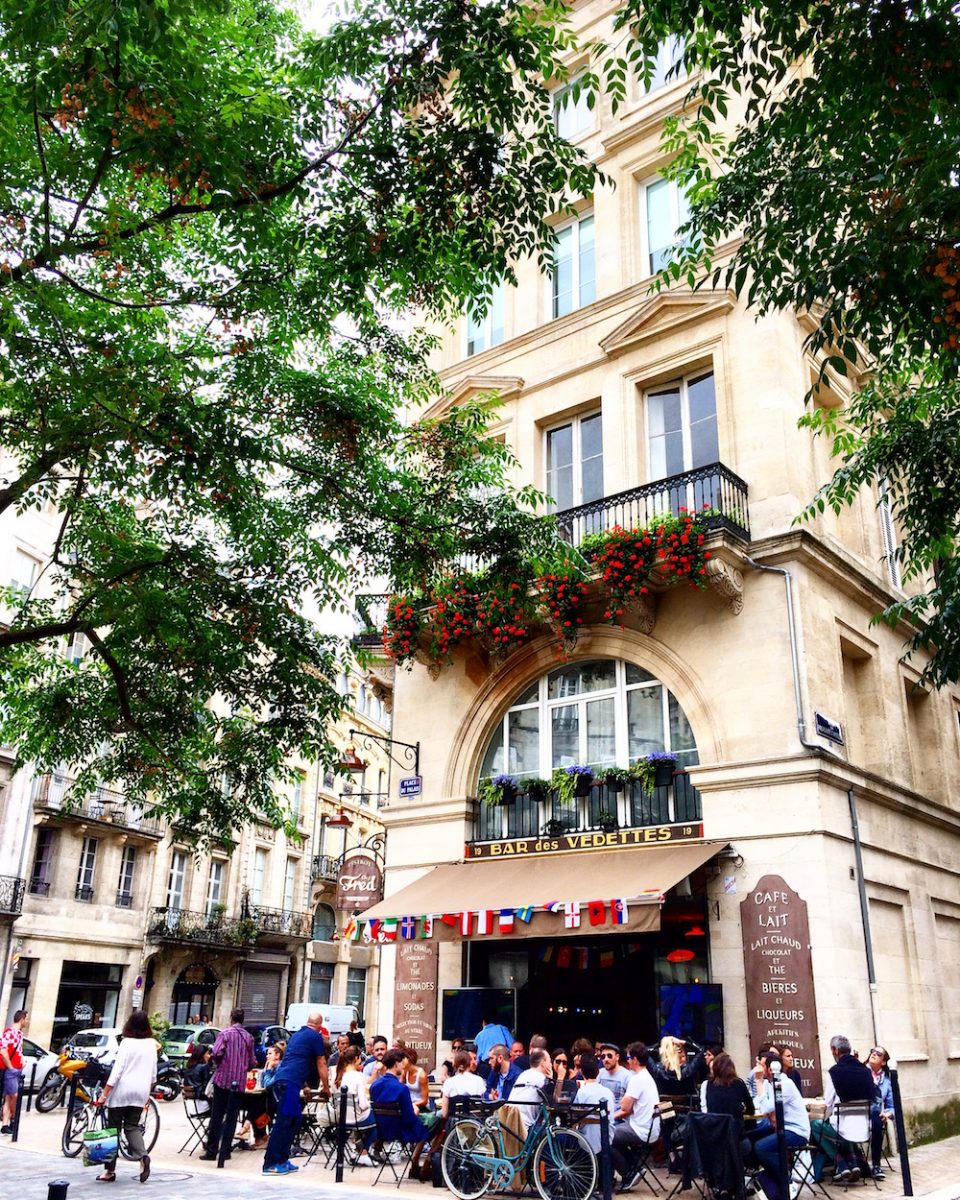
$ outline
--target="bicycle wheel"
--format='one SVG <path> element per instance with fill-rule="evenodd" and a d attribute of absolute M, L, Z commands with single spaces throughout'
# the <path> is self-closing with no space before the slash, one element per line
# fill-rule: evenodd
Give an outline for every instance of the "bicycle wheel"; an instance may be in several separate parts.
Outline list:
<path fill-rule="evenodd" d="M 38 1092 L 35 1101 L 35 1106 L 38 1111 L 46 1113 L 51 1111 L 63 1102 L 65 1095 L 65 1079 L 54 1071 L 52 1076 L 48 1075 Z"/>
<path fill-rule="evenodd" d="M 597 1162 L 591 1147 L 580 1132 L 568 1128 L 553 1128 L 536 1147 L 533 1160 L 533 1171 L 536 1188 L 543 1200 L 588 1200 L 595 1188 L 597 1180 Z"/>
<path fill-rule="evenodd" d="M 83 1147 L 83 1134 L 92 1127 L 90 1110 L 86 1105 L 74 1107 L 68 1114 L 64 1127 L 61 1140 L 62 1151 L 65 1156 L 73 1158 L 79 1155 Z"/>
<path fill-rule="evenodd" d="M 473 1119 L 463 1119 L 454 1126 L 445 1137 L 441 1151 L 441 1170 L 444 1181 L 449 1190 L 461 1200 L 476 1200 L 488 1190 L 494 1175 L 489 1166 L 476 1160 L 477 1154 L 492 1159 L 496 1154 L 491 1136 L 480 1122 Z"/>
<path fill-rule="evenodd" d="M 150 1152 L 156 1143 L 159 1132 L 159 1111 L 154 1100 L 150 1098 L 144 1110 L 144 1114 L 139 1123 L 146 1153 Z M 129 1161 L 138 1160 L 139 1156 L 131 1154 L 125 1133 L 122 1129 L 119 1136 L 119 1148 L 121 1156 Z"/>

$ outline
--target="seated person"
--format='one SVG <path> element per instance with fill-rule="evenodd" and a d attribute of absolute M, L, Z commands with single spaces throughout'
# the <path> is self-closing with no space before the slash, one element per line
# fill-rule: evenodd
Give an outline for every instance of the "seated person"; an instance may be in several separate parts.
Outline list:
<path fill-rule="evenodd" d="M 407 1070 L 408 1058 L 406 1049 L 395 1048 L 387 1051 L 383 1059 L 383 1073 L 370 1084 L 371 1105 L 399 1103 L 400 1108 L 399 1116 L 376 1118 L 376 1127 L 369 1132 L 367 1139 L 368 1146 L 376 1141 L 398 1141 L 416 1146 L 411 1161 L 415 1166 L 423 1145 L 429 1138 L 430 1132 L 427 1126 L 415 1112 L 410 1091 L 403 1080 Z"/>
<path fill-rule="evenodd" d="M 214 1070 L 210 1045 L 204 1045 L 196 1048 L 190 1056 L 184 1069 L 185 1094 L 189 1088 L 192 1093 L 186 1097 L 194 1101 L 207 1103 L 205 1111 L 209 1111 L 210 1104 L 206 1094 L 207 1086 Z"/>
<path fill-rule="evenodd" d="M 735 1065 L 731 1057 L 724 1053 L 720 1053 L 713 1059 L 710 1077 L 703 1086 L 703 1110 L 710 1113 L 724 1113 L 734 1118 L 738 1137 L 742 1135 L 744 1114 L 754 1115 L 754 1103 L 746 1084 L 737 1074 Z"/>
<path fill-rule="evenodd" d="M 487 1076 L 486 1087 L 486 1098 L 492 1100 L 507 1100 L 510 1095 L 514 1082 L 520 1073 L 515 1064 L 510 1061 L 506 1044 L 501 1043 L 493 1046 L 488 1055 L 489 1072 Z"/>
<path fill-rule="evenodd" d="M 614 1125 L 613 1116 L 616 1106 L 613 1102 L 611 1090 L 597 1082 L 601 1066 L 594 1054 L 582 1053 L 580 1057 L 580 1070 L 582 1082 L 573 1098 L 573 1104 L 598 1105 L 606 1109 L 609 1123 L 609 1139 L 612 1144 L 614 1133 Z M 601 1135 L 599 1118 L 587 1117 L 579 1127 L 581 1132 L 595 1154 L 599 1154 L 601 1147 Z"/>
<path fill-rule="evenodd" d="M 266 1146 L 268 1139 L 267 1128 L 275 1112 L 276 1103 L 272 1088 L 276 1073 L 282 1061 L 286 1043 L 279 1040 L 267 1048 L 265 1060 L 265 1065 L 260 1074 L 259 1084 L 260 1090 L 254 1093 L 246 1093 L 241 1103 L 245 1114 L 245 1120 L 237 1134 L 239 1149 L 260 1149 Z"/>
<path fill-rule="evenodd" d="M 835 1064 L 829 1068 L 824 1090 L 824 1096 L 827 1118 L 833 1117 L 839 1138 L 836 1154 L 834 1178 L 836 1182 L 849 1183 L 870 1173 L 865 1160 L 852 1142 L 865 1142 L 871 1134 L 869 1116 L 862 1120 L 848 1114 L 845 1118 L 836 1119 L 835 1109 L 837 1104 L 863 1102 L 870 1106 L 878 1099 L 878 1091 L 871 1069 L 853 1056 L 849 1040 L 844 1034 L 831 1037 L 830 1048 Z"/>
<path fill-rule="evenodd" d="M 753 1142 L 753 1152 L 758 1162 L 774 1179 L 780 1173 L 772 1065 L 781 1063 L 779 1056 L 768 1052 L 762 1059 L 763 1070 L 762 1081 L 758 1079 L 756 1110 L 768 1119 L 770 1128 L 764 1128 L 760 1137 Z M 781 1074 L 780 1084 L 783 1107 L 784 1133 L 787 1147 L 799 1147 L 806 1144 L 810 1136 L 810 1120 L 799 1091 L 793 1081 Z"/>
<path fill-rule="evenodd" d="M 626 1047 L 626 1065 L 631 1075 L 614 1116 L 615 1122 L 620 1122 L 614 1132 L 611 1153 L 614 1169 L 620 1175 L 622 1189 L 628 1189 L 641 1174 L 642 1152 L 659 1139 L 661 1122 L 657 1110 L 659 1095 L 656 1084 L 647 1067 L 650 1052 L 644 1043 L 634 1042 Z M 581 1071 L 584 1065 L 581 1056 Z"/>
<path fill-rule="evenodd" d="M 526 1133 L 539 1116 L 539 1105 L 546 1097 L 546 1093 L 552 1082 L 552 1067 L 550 1055 L 546 1049 L 534 1048 L 529 1055 L 530 1067 L 519 1074 L 513 1082 L 509 1102 L 518 1108 L 524 1132 Z"/>
<path fill-rule="evenodd" d="M 871 1072 L 878 1094 L 871 1106 L 871 1157 L 872 1163 L 871 1174 L 874 1179 L 884 1179 L 884 1174 L 881 1164 L 884 1128 L 886 1122 L 893 1119 L 895 1115 L 892 1088 L 888 1067 L 889 1053 L 882 1047 L 874 1047 L 870 1052 L 866 1063 Z"/>
<path fill-rule="evenodd" d="M 455 1052 L 453 1062 L 454 1074 L 443 1083 L 441 1091 L 441 1117 L 445 1120 L 449 1116 L 451 1100 L 460 1097 L 471 1097 L 480 1098 L 485 1094 L 486 1086 L 483 1079 L 471 1071 L 472 1058 L 470 1052 L 460 1049 Z"/>

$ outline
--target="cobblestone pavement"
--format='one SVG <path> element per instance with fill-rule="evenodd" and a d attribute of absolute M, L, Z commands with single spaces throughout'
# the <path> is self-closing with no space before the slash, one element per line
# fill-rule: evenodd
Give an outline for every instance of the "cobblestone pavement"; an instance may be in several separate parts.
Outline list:
<path fill-rule="evenodd" d="M 46 1200 L 48 1183 L 56 1178 L 69 1181 L 67 1200 L 130 1200 L 134 1195 L 146 1200 L 158 1194 L 185 1200 L 244 1200 L 247 1196 L 286 1191 L 310 1200 L 371 1200 L 370 1191 L 376 1172 L 366 1167 L 347 1174 L 343 1184 L 336 1185 L 333 1170 L 326 1170 L 319 1160 L 287 1177 L 262 1176 L 262 1152 L 235 1153 L 223 1169 L 176 1152 L 189 1133 L 181 1103 L 161 1104 L 161 1131 L 152 1156 L 152 1176 L 145 1186 L 138 1182 L 138 1165 L 120 1161 L 115 1184 L 96 1183 L 97 1168 L 84 1168 L 80 1159 L 67 1159 L 58 1151 L 65 1110 L 49 1114 L 24 1113 L 19 1142 L 13 1145 L 8 1137 L 0 1138 L 0 1200 Z M 960 1135 L 934 1144 L 913 1149 L 910 1154 L 914 1196 L 928 1200 L 960 1200 Z M 848 1200 L 896 1200 L 904 1195 L 898 1167 L 876 1190 L 871 1186 L 854 1190 Z M 435 1193 L 428 1185 L 406 1180 L 398 1191 L 407 1200 L 427 1200 Z M 398 1193 L 388 1173 L 379 1186 L 384 1198 Z M 832 1188 L 829 1193 L 837 1200 L 846 1200 L 846 1189 Z M 642 1200 L 646 1192 L 634 1191 L 633 1200 Z"/>

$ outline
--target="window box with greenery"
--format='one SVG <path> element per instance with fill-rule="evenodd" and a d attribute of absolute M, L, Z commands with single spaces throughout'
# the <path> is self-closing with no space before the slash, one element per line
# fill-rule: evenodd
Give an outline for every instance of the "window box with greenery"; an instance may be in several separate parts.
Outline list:
<path fill-rule="evenodd" d="M 558 795 L 558 799 L 561 804 L 567 805 L 571 803 L 577 798 L 581 798 L 589 795 L 593 784 L 593 771 L 591 767 L 583 765 L 573 765 L 568 767 L 559 767 L 554 770 L 552 777 L 552 784 Z"/>
<path fill-rule="evenodd" d="M 526 795 L 532 802 L 543 802 L 549 799 L 554 786 L 551 780 L 540 777 L 530 777 L 520 780 L 519 787 L 520 793 Z"/>
<path fill-rule="evenodd" d="M 480 784 L 480 797 L 486 805 L 494 806 L 509 805 L 517 799 L 518 785 L 516 778 L 512 775 L 506 774 L 500 774 L 484 780 Z"/>
<path fill-rule="evenodd" d="M 672 783 L 678 760 L 678 756 L 670 752 L 654 752 L 646 756 L 646 760 L 653 769 L 653 783 L 655 787 L 666 787 Z"/>
<path fill-rule="evenodd" d="M 616 830 L 619 824 L 618 818 L 615 812 L 605 809 L 600 809 L 596 815 L 596 823 L 602 831 L 608 832 Z"/>
<path fill-rule="evenodd" d="M 614 767 L 608 767 L 598 772 L 597 780 L 605 786 L 607 791 L 612 794 L 621 793 L 626 785 L 633 777 L 629 769 Z"/>

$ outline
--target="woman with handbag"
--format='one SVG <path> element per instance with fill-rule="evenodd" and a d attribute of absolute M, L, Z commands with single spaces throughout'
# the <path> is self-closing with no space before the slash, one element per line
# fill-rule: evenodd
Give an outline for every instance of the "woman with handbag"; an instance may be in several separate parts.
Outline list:
<path fill-rule="evenodd" d="M 126 1135 L 127 1142 L 134 1157 L 141 1159 L 140 1183 L 146 1182 L 150 1174 L 150 1157 L 146 1152 L 140 1127 L 144 1109 L 150 1097 L 156 1080 L 157 1066 L 157 1046 L 146 1014 L 138 1010 L 133 1012 L 125 1025 L 116 1058 L 103 1092 L 96 1102 L 98 1106 L 106 1105 L 108 1124 Z M 115 1182 L 116 1155 L 105 1162 L 103 1171 L 96 1179 L 101 1182 Z"/>

